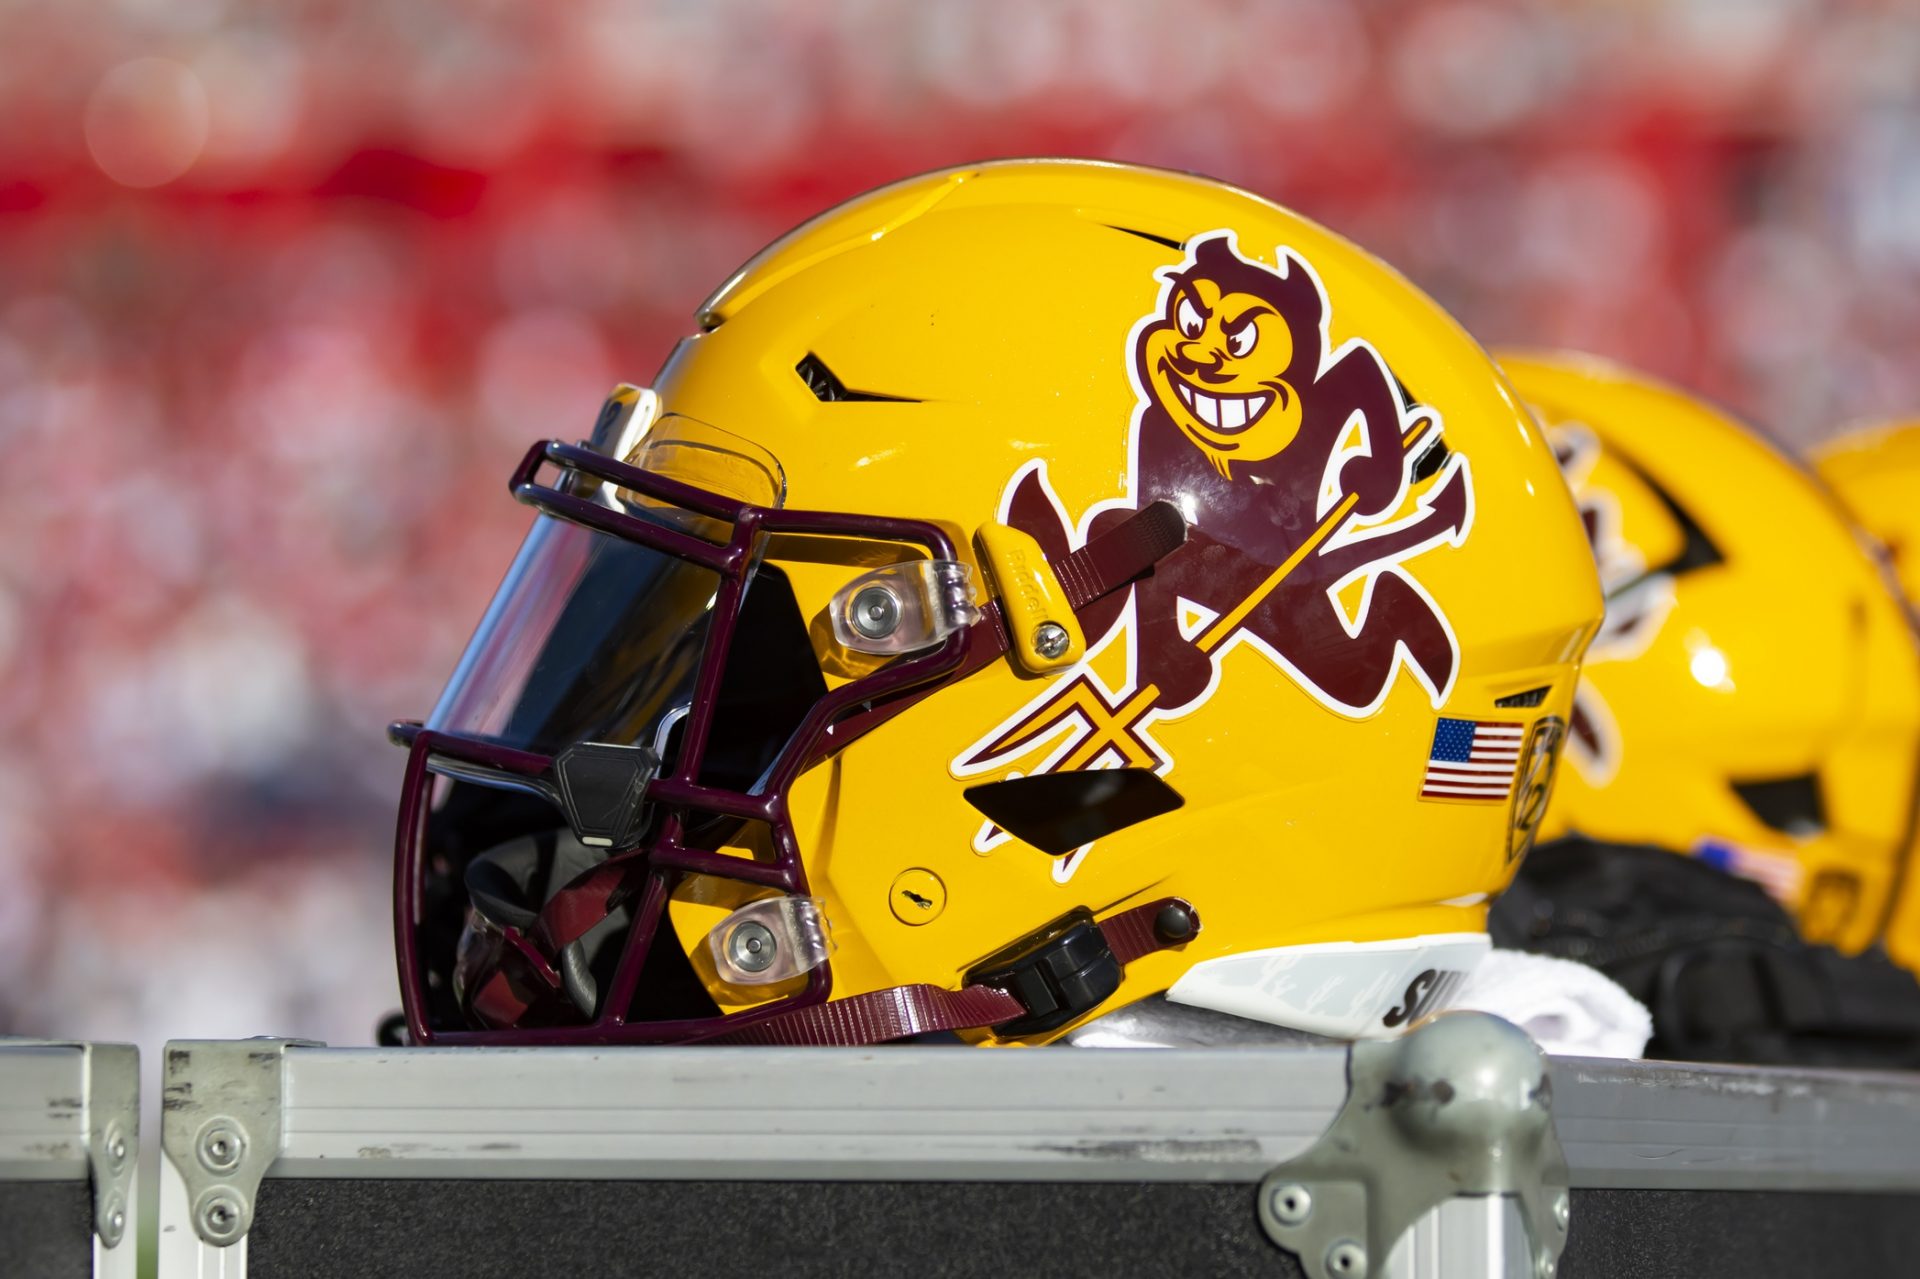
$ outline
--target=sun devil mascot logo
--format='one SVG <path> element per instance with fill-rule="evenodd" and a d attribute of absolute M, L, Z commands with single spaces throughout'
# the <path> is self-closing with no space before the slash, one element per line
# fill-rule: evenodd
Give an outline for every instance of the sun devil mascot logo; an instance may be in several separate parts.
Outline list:
<path fill-rule="evenodd" d="M 1002 498 L 1000 520 L 1033 536 L 1055 561 L 1155 500 L 1175 502 L 1190 525 L 1187 543 L 1133 586 L 1082 610 L 1089 658 L 1053 681 L 1045 693 L 953 761 L 958 776 L 1005 770 L 1035 755 L 1025 774 L 1117 767 L 1172 769 L 1175 761 L 1151 737 L 1153 723 L 1194 713 L 1215 693 L 1224 656 L 1238 644 L 1250 644 L 1310 696 L 1335 713 L 1360 719 L 1378 711 L 1403 666 L 1440 707 L 1458 672 L 1458 644 L 1444 612 L 1404 565 L 1425 550 L 1464 542 L 1472 521 L 1472 483 L 1466 458 L 1442 446 L 1437 412 L 1409 402 L 1378 352 L 1359 338 L 1331 348 L 1327 294 L 1307 261 L 1281 248 L 1275 269 L 1240 256 L 1231 232 L 1213 232 L 1192 242 L 1185 263 L 1161 274 L 1159 302 L 1129 336 L 1129 372 L 1137 398 L 1130 435 L 1129 492 L 1071 520 L 1049 484 L 1044 459 L 1014 474 Z M 1115 642 L 1125 644 L 1125 679 L 1113 689 L 1093 670 L 1093 660 Z M 989 824 L 975 841 L 982 852 L 1010 836 Z M 1088 850 L 1056 861 L 1055 878 L 1066 880 Z"/>

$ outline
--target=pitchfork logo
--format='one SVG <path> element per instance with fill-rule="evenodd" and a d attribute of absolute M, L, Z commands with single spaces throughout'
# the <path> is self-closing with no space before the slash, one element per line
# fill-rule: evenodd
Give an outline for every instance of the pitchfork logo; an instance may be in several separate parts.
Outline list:
<path fill-rule="evenodd" d="M 1473 492 L 1468 460 L 1440 444 L 1441 420 L 1432 407 L 1409 404 L 1380 354 L 1364 339 L 1330 345 L 1331 304 L 1307 260 L 1282 247 L 1273 268 L 1241 256 L 1230 231 L 1198 237 L 1181 265 L 1161 273 L 1157 304 L 1128 335 L 1128 369 L 1136 400 L 1129 437 L 1128 491 L 1071 519 L 1050 484 L 1044 459 L 1020 468 L 1003 493 L 999 519 L 1030 534 L 1055 561 L 1157 499 L 1175 502 L 1190 524 L 1187 542 L 1128 591 L 1114 593 L 1080 613 L 1091 646 L 1087 660 L 1059 676 L 1040 697 L 963 752 L 952 765 L 960 777 L 1005 770 L 1031 774 L 1117 767 L 1170 771 L 1176 763 L 1152 736 L 1152 725 L 1198 711 L 1218 689 L 1224 655 L 1247 643 L 1326 709 L 1356 719 L 1376 713 L 1403 669 L 1439 708 L 1459 670 L 1458 643 L 1444 611 L 1408 569 L 1407 561 L 1437 547 L 1462 545 L 1472 524 Z M 1125 676 L 1112 688 L 1093 667 L 1115 643 L 1125 646 Z M 1055 863 L 1055 878 L 1066 881 L 1089 850 L 1085 846 Z M 1011 837 L 989 823 L 975 840 L 981 852 Z"/>

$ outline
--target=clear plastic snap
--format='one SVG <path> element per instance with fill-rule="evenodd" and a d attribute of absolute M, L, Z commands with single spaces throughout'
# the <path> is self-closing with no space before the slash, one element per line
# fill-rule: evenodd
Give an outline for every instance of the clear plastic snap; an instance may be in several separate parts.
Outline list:
<path fill-rule="evenodd" d="M 731 912 L 708 935 L 707 944 L 720 978 L 731 984 L 752 986 L 774 984 L 805 973 L 825 962 L 834 948 L 822 901 L 814 897 L 775 897 L 752 902 Z"/>
<path fill-rule="evenodd" d="M 981 618 L 970 565 L 951 560 L 917 560 L 887 566 L 861 574 L 836 593 L 828 607 L 835 639 L 844 647 L 857 652 L 888 656 L 925 649 Z"/>

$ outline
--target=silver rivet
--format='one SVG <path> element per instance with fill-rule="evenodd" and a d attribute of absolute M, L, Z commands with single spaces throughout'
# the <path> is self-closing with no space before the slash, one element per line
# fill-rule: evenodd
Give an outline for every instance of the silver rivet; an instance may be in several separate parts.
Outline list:
<path fill-rule="evenodd" d="M 235 1192 L 226 1188 L 216 1188 L 201 1200 L 196 1213 L 196 1225 L 203 1238 L 217 1245 L 225 1245 L 240 1238 L 243 1206 Z"/>
<path fill-rule="evenodd" d="M 1284 1184 L 1275 1187 L 1270 1195 L 1269 1202 L 1271 1215 L 1282 1224 L 1288 1226 L 1298 1226 L 1307 1220 L 1312 1210 L 1312 1196 L 1305 1186 L 1297 1184 Z"/>
<path fill-rule="evenodd" d="M 1568 1229 L 1570 1222 L 1570 1200 L 1568 1194 L 1563 1192 L 1556 1196 L 1553 1206 L 1553 1216 L 1556 1223 L 1562 1231 Z"/>
<path fill-rule="evenodd" d="M 1326 1269 L 1328 1273 L 1341 1279 L 1365 1279 L 1367 1272 L 1367 1257 L 1364 1249 L 1354 1240 L 1342 1240 L 1335 1243 L 1329 1250 L 1326 1257 Z"/>
<path fill-rule="evenodd" d="M 772 932 L 762 924 L 749 920 L 738 925 L 728 937 L 727 947 L 730 960 L 740 970 L 753 973 L 762 972 L 773 964 L 777 950 L 777 942 Z"/>
<path fill-rule="evenodd" d="M 105 1150 L 111 1162 L 117 1166 L 124 1163 L 128 1152 L 127 1144 L 117 1122 L 108 1125 L 103 1135 Z"/>
<path fill-rule="evenodd" d="M 239 1166 L 245 1147 L 245 1139 L 239 1130 L 225 1122 L 216 1122 L 201 1132 L 198 1144 L 198 1158 L 208 1170 L 217 1173 L 228 1173 Z"/>
<path fill-rule="evenodd" d="M 849 619 L 856 632 L 869 639 L 885 639 L 897 629 L 900 619 L 900 604 L 895 594 L 885 586 L 873 585 L 859 591 L 851 602 Z"/>
<path fill-rule="evenodd" d="M 1057 658 L 1066 652 L 1070 643 L 1070 637 L 1065 628 L 1057 623 L 1049 621 L 1040 624 L 1036 629 L 1033 640 L 1035 650 L 1043 657 L 1050 659 Z"/>
<path fill-rule="evenodd" d="M 1535 1269 L 1537 1279 L 1555 1279 L 1557 1271 L 1557 1262 L 1551 1253 L 1544 1251 L 1537 1258 Z"/>
<path fill-rule="evenodd" d="M 109 1196 L 105 1204 L 104 1220 L 100 1228 L 101 1241 L 109 1247 L 117 1246 L 124 1233 L 125 1223 L 124 1202 L 117 1192 Z"/>

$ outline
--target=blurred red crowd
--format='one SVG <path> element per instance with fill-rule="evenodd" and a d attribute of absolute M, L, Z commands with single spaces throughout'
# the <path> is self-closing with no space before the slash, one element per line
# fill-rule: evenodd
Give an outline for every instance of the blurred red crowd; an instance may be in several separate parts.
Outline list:
<path fill-rule="evenodd" d="M 426 710 L 527 520 L 502 491 L 511 462 L 535 435 L 582 433 L 614 380 L 646 381 L 709 287 L 777 232 L 857 190 L 920 170 L 998 154 L 1077 154 L 1198 169 L 1278 199 L 1342 230 L 1407 271 L 1488 343 L 1570 344 L 1628 359 L 1716 396 L 1796 445 L 1847 421 L 1920 406 L 1920 23 L 1894 4 L 1266 0 L 701 3 L 126 0 L 91 7 L 32 0 L 0 9 L 0 404 L 10 461 L 0 491 L 0 1032 L 361 1035 L 392 994 L 383 867 L 399 760 L 381 725 Z"/>

